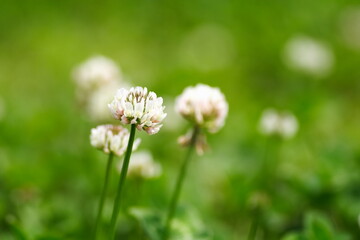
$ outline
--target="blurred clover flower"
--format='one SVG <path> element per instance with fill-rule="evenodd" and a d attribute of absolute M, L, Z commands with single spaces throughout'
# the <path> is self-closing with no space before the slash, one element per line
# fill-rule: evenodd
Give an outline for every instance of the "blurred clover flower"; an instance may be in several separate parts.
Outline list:
<path fill-rule="evenodd" d="M 127 176 L 131 178 L 141 178 L 148 179 L 155 178 L 160 176 L 162 172 L 162 169 L 160 164 L 154 161 L 152 155 L 147 151 L 142 151 L 133 154 L 131 161 L 129 164 L 129 167 Z M 119 172 L 120 172 L 123 165 L 123 162 L 121 161 L 118 166 L 118 168 Z"/>
<path fill-rule="evenodd" d="M 321 42 L 306 36 L 298 36 L 289 40 L 286 45 L 284 51 L 284 58 L 285 62 L 289 67 L 306 73 L 314 76 L 321 77 L 325 76 L 330 72 L 332 67 L 334 63 L 334 57 L 332 52 L 330 48 Z"/>
<path fill-rule="evenodd" d="M 107 58 L 103 56 L 94 56 L 83 63 L 77 67 L 74 71 L 73 76 L 78 85 L 82 90 L 86 91 L 98 88 L 100 86 L 105 85 L 111 82 L 114 82 L 121 78 L 121 74 L 120 70 L 112 60 Z"/>
<path fill-rule="evenodd" d="M 95 128 L 91 129 L 90 141 L 92 146 L 103 151 L 104 153 L 108 154 L 112 153 L 118 156 L 122 156 L 126 151 L 127 145 L 129 138 L 129 132 L 127 129 L 120 126 L 110 125 L 100 125 Z M 140 143 L 140 139 L 136 139 L 133 146 L 133 150 L 136 150 Z"/>
<path fill-rule="evenodd" d="M 174 190 L 171 199 L 165 223 L 162 240 L 165 240 L 169 238 L 172 232 L 174 232 L 174 228 L 172 221 L 176 211 L 181 190 L 189 164 L 193 149 L 196 148 L 198 154 L 202 154 L 207 147 L 205 135 L 201 130 L 206 130 L 212 133 L 217 132 L 223 125 L 228 112 L 228 104 L 226 101 L 224 96 L 218 88 L 214 88 L 203 84 L 199 84 L 194 87 L 188 87 L 183 92 L 176 100 L 175 108 L 177 112 L 190 122 L 193 124 L 193 129 L 185 135 L 179 138 L 179 143 L 184 146 L 188 146 L 188 152 L 181 166 Z"/>
<path fill-rule="evenodd" d="M 182 94 L 177 98 L 176 103 L 176 111 L 182 115 L 186 119 L 198 126 L 207 130 L 212 133 L 216 132 L 224 125 L 224 121 L 227 115 L 228 111 L 228 105 L 226 101 L 224 96 L 218 88 L 214 88 L 203 84 L 199 84 L 194 87 L 190 87 L 186 88 Z"/>
<path fill-rule="evenodd" d="M 148 92 L 147 88 L 138 87 L 134 87 L 129 90 L 123 88 L 119 89 L 115 96 L 113 100 L 108 106 L 113 115 L 115 119 L 120 120 L 124 124 L 135 124 L 137 129 L 146 131 L 149 134 L 155 134 L 159 131 L 162 126 L 162 122 L 166 116 L 166 113 L 164 113 L 163 99 L 161 97 L 157 97 L 156 93 L 152 92 L 153 91 Z"/>
<path fill-rule="evenodd" d="M 201 129 L 204 129 L 212 133 L 217 132 L 224 124 L 225 119 L 228 113 L 228 105 L 224 96 L 218 88 L 214 88 L 203 84 L 199 84 L 194 87 L 187 87 L 184 91 L 176 100 L 176 111 L 186 119 Z M 205 135 L 201 134 L 197 137 L 196 146 L 197 153 L 201 155 L 207 147 Z M 182 146 L 189 146 L 193 134 L 190 130 L 186 135 L 180 137 L 178 141 Z"/>
<path fill-rule="evenodd" d="M 265 135 L 277 135 L 282 137 L 286 139 L 290 139 L 291 138 L 297 133 L 298 129 L 298 122 L 296 118 L 293 114 L 286 112 L 280 113 L 273 109 L 266 109 L 263 113 L 260 120 L 259 128 L 260 132 L 264 134 Z"/>
<path fill-rule="evenodd" d="M 108 110 L 107 104 L 111 101 L 118 88 L 123 87 L 128 87 L 129 85 L 125 80 L 120 70 L 112 60 L 103 56 L 94 56 L 78 66 L 73 72 L 73 77 L 77 85 L 77 93 L 78 101 L 83 105 L 92 121 L 97 122 L 105 122 L 110 121 L 112 117 Z"/>

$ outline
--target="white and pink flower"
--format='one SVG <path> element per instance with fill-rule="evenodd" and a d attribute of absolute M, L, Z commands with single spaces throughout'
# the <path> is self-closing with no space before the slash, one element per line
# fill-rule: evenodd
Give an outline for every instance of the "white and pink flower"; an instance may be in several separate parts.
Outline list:
<path fill-rule="evenodd" d="M 138 130 L 143 130 L 150 134 L 155 134 L 159 131 L 162 126 L 162 122 L 167 115 L 168 114 L 164 113 L 165 106 L 163 106 L 163 100 L 161 97 L 157 97 L 156 93 L 147 90 L 147 88 L 138 87 L 134 87 L 129 90 L 123 88 L 119 89 L 116 94 L 112 102 L 108 106 L 115 119 L 120 120 L 124 124 L 135 124 Z"/>

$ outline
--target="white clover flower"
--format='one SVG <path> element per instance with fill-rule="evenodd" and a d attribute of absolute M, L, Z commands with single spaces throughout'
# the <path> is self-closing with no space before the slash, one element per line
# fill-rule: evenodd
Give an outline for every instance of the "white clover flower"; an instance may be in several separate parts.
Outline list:
<path fill-rule="evenodd" d="M 316 76 L 323 76 L 327 75 L 330 71 L 334 63 L 334 57 L 332 51 L 326 45 L 321 42 L 305 36 L 299 36 L 294 38 L 293 38 L 286 44 L 284 52 L 284 59 L 286 64 L 291 68 Z"/>
<path fill-rule="evenodd" d="M 79 87 L 81 91 L 87 91 L 98 88 L 100 86 L 105 85 L 111 82 L 116 82 L 121 78 L 121 74 L 120 70 L 112 60 L 107 58 L 103 56 L 96 56 L 89 59 L 85 62 L 78 66 L 74 71 L 73 76 Z"/>
<path fill-rule="evenodd" d="M 142 178 L 149 179 L 158 177 L 161 175 L 162 171 L 161 165 L 153 160 L 152 154 L 146 151 L 142 151 L 132 154 L 132 155 L 128 170 L 127 176 L 131 178 Z M 120 173 L 121 171 L 123 163 L 122 161 L 121 161 L 118 166 L 118 169 Z"/>
<path fill-rule="evenodd" d="M 129 132 L 127 129 L 120 126 L 108 125 L 100 125 L 95 128 L 91 129 L 90 142 L 92 146 L 103 151 L 107 154 L 112 153 L 118 156 L 122 156 L 126 151 L 127 146 L 129 138 Z M 140 139 L 135 139 L 133 146 L 133 150 L 136 150 L 140 143 Z"/>
<path fill-rule="evenodd" d="M 192 122 L 200 127 L 204 128 L 213 133 L 218 131 L 223 125 L 228 112 L 228 105 L 224 96 L 218 88 L 214 88 L 203 84 L 199 84 L 194 87 L 190 87 L 186 88 L 180 96 L 176 100 L 176 111 L 182 115 L 186 119 Z"/>
<path fill-rule="evenodd" d="M 292 138 L 296 133 L 298 130 L 298 123 L 296 118 L 293 114 L 289 113 L 279 113 L 273 109 L 268 109 L 264 111 L 260 120 L 259 131 L 265 135 L 278 135 L 286 139 Z"/>
<path fill-rule="evenodd" d="M 138 130 L 143 130 L 150 134 L 155 134 L 159 131 L 162 126 L 162 120 L 166 117 L 166 113 L 164 113 L 163 99 L 161 97 L 157 97 L 156 93 L 152 92 L 153 91 L 148 92 L 147 88 L 138 87 L 133 87 L 128 90 L 124 88 L 119 89 L 116 94 L 112 102 L 108 106 L 113 115 L 115 119 L 120 120 L 124 124 L 135 124 Z"/>

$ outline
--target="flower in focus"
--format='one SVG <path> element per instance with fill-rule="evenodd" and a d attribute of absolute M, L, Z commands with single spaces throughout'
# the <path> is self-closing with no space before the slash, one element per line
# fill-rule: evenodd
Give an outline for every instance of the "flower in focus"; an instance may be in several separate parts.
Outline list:
<path fill-rule="evenodd" d="M 98 88 L 100 86 L 105 85 L 111 82 L 117 81 L 121 77 L 121 73 L 119 69 L 113 61 L 103 56 L 96 56 L 91 58 L 77 67 L 74 71 L 73 76 L 78 85 L 81 90 L 86 91 Z"/>
<path fill-rule="evenodd" d="M 264 111 L 260 120 L 260 124 L 259 128 L 261 133 L 265 135 L 278 135 L 286 139 L 292 138 L 296 133 L 298 130 L 298 123 L 296 118 L 293 114 L 289 113 L 279 113 L 276 111 L 272 109 L 268 109 Z"/>
<path fill-rule="evenodd" d="M 114 118 L 121 121 L 124 124 L 135 124 L 138 130 L 143 130 L 150 134 L 155 134 L 159 131 L 162 126 L 162 120 L 166 117 L 166 113 L 164 113 L 163 99 L 161 97 L 157 97 L 156 93 L 152 92 L 153 91 L 148 92 L 147 88 L 138 87 L 134 87 L 129 90 L 123 88 L 119 89 L 116 94 L 112 102 L 108 105 L 110 110 L 112 113 Z"/>
<path fill-rule="evenodd" d="M 131 178 L 140 178 L 149 179 L 158 177 L 161 175 L 162 171 L 161 165 L 153 160 L 152 154 L 146 151 L 142 151 L 133 154 L 130 162 L 129 165 L 127 176 Z M 118 166 L 118 169 L 120 173 L 121 171 L 123 163 L 122 160 Z"/>
<path fill-rule="evenodd" d="M 112 153 L 118 156 L 122 156 L 126 151 L 127 146 L 129 138 L 129 132 L 127 129 L 120 126 L 110 125 L 100 125 L 95 128 L 91 129 L 90 140 L 91 145 L 107 154 Z M 136 139 L 133 146 L 133 150 L 136 150 L 140 143 L 140 139 Z"/>
<path fill-rule="evenodd" d="M 300 36 L 293 38 L 286 44 L 284 52 L 285 62 L 289 67 L 297 70 L 302 71 L 308 74 L 316 76 L 323 76 L 327 75 L 330 71 L 334 63 L 334 57 L 332 52 L 327 46 L 320 42 L 309 37 L 303 36 Z"/>
<path fill-rule="evenodd" d="M 218 131 L 223 125 L 228 112 L 228 105 L 226 101 L 224 96 L 218 88 L 214 88 L 203 84 L 199 84 L 194 87 L 190 87 L 186 88 L 182 94 L 177 98 L 175 107 L 177 112 L 181 114 L 184 118 L 192 122 L 196 125 L 209 131 L 213 133 Z"/>

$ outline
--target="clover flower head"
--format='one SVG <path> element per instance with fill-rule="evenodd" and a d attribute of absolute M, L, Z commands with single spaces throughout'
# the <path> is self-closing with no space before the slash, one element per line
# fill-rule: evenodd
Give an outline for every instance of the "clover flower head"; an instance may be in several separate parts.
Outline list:
<path fill-rule="evenodd" d="M 217 132 L 224 124 L 225 119 L 228 113 L 228 104 L 224 96 L 221 91 L 217 88 L 212 87 L 203 84 L 199 84 L 194 87 L 189 87 L 185 89 L 181 95 L 177 98 L 175 107 L 177 112 L 179 113 L 186 119 L 201 127 L 206 129 L 210 132 Z"/>
<path fill-rule="evenodd" d="M 111 82 L 117 81 L 121 76 L 120 70 L 112 60 L 107 58 L 103 56 L 96 56 L 89 59 L 85 62 L 80 65 L 74 70 L 73 77 L 82 91 L 87 91 L 98 88 L 100 86 L 105 85 Z"/>
<path fill-rule="evenodd" d="M 293 114 L 286 112 L 282 113 L 278 113 L 276 110 L 272 109 L 268 109 L 264 111 L 260 120 L 260 124 L 259 128 L 260 132 L 264 134 L 265 135 L 278 135 L 286 139 L 292 138 L 296 133 L 298 130 L 298 122 L 296 118 Z"/>
<path fill-rule="evenodd" d="M 104 153 L 108 154 L 112 153 L 118 156 L 122 156 L 126 151 L 127 146 L 130 134 L 127 129 L 120 126 L 110 125 L 100 125 L 95 128 L 91 129 L 90 140 L 91 145 L 96 148 L 103 151 Z M 136 139 L 133 146 L 133 150 L 136 150 L 140 143 L 140 139 Z"/>
<path fill-rule="evenodd" d="M 321 77 L 327 75 L 330 71 L 334 63 L 334 57 L 332 52 L 330 48 L 322 42 L 318 41 L 306 36 L 298 36 L 293 38 L 286 44 L 284 53 L 285 58 L 285 62 L 289 67 L 303 72 L 312 75 Z"/>
<path fill-rule="evenodd" d="M 124 88 L 119 89 L 116 94 L 112 102 L 108 106 L 115 119 L 120 120 L 124 124 L 135 124 L 138 130 L 143 130 L 150 134 L 155 134 L 159 131 L 162 126 L 162 122 L 166 116 L 166 113 L 164 113 L 163 99 L 161 97 L 157 97 L 156 93 L 151 91 L 149 92 L 147 88 L 137 87 L 133 87 L 128 90 Z"/>
<path fill-rule="evenodd" d="M 162 172 L 162 169 L 160 164 L 154 161 L 152 155 L 147 151 L 142 151 L 133 154 L 130 162 L 129 165 L 127 176 L 131 178 L 141 178 L 148 179 L 155 178 L 160 176 Z M 118 166 L 119 173 L 120 171 L 121 173 L 121 167 L 122 169 L 123 162 L 121 161 Z"/>

